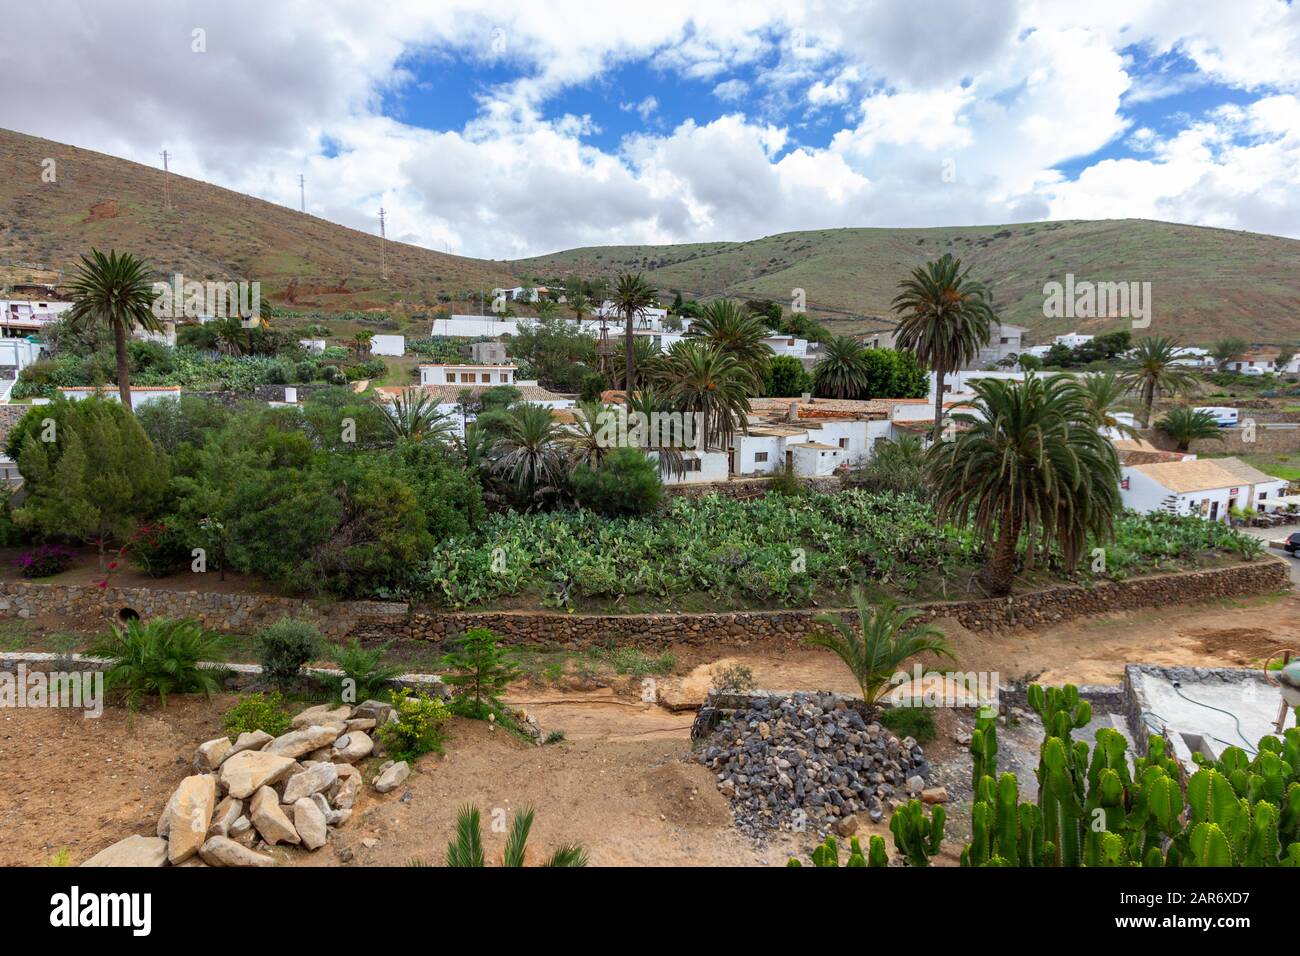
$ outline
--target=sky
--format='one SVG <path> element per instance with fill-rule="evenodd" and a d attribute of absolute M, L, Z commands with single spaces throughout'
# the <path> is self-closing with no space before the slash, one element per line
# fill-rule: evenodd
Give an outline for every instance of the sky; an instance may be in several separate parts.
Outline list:
<path fill-rule="evenodd" d="M 1300 13 L 1286 0 L 746 0 L 555 2 L 200 0 L 0 0 L 5 33 L 31 42 L 0 44 L 0 126 L 157 166 L 164 147 L 176 172 L 296 208 L 303 173 L 308 213 L 374 233 L 382 205 L 391 238 L 464 255 L 502 260 L 591 245 L 747 240 L 785 231 L 855 226 L 985 225 L 1048 219 L 1140 217 L 1300 237 Z"/>

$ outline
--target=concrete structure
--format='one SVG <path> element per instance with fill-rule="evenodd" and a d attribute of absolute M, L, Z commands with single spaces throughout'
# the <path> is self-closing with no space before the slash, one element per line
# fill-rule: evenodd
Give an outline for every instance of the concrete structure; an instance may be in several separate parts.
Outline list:
<path fill-rule="evenodd" d="M 481 365 L 505 365 L 508 361 L 508 356 L 505 344 L 498 342 L 491 341 L 487 342 L 477 342 L 470 345 L 469 349 L 470 357 L 473 363 Z"/>
<path fill-rule="evenodd" d="M 421 364 L 419 368 L 421 385 L 481 385 L 490 386 L 513 385 L 517 366 L 512 364 L 500 365 L 493 365 L 466 363 L 438 363 L 434 364 Z"/>
<path fill-rule="evenodd" d="M 802 359 L 808 356 L 809 344 L 807 340 L 785 335 L 771 335 L 761 340 L 769 346 L 776 355 L 786 355 Z"/>
<path fill-rule="evenodd" d="M 679 476 L 671 473 L 662 473 L 662 479 L 665 485 L 709 483 L 727 481 L 730 456 L 724 451 L 682 451 L 686 469 L 685 473 Z M 647 455 L 653 460 L 658 460 L 658 453 L 652 450 Z"/>
<path fill-rule="evenodd" d="M 299 344 L 310 353 L 315 354 L 322 354 L 327 346 L 326 339 L 300 339 Z"/>
<path fill-rule="evenodd" d="M 1072 349 L 1093 340 L 1094 336 L 1073 332 L 1062 335 L 1054 336 L 1054 344 L 1064 346 Z"/>
<path fill-rule="evenodd" d="M 1239 358 L 1225 363 L 1224 369 L 1246 375 L 1261 375 L 1277 371 L 1276 360 L 1280 353 L 1276 350 L 1251 350 Z"/>
<path fill-rule="evenodd" d="M 46 325 L 58 320 L 62 314 L 73 307 L 74 302 L 49 299 L 0 299 L 0 337 L 11 338 L 20 338 L 39 331 Z"/>
<path fill-rule="evenodd" d="M 130 386 L 130 390 L 133 408 L 138 408 L 144 405 L 159 401 L 179 398 L 183 392 L 180 386 Z M 120 401 L 120 395 L 116 385 L 109 386 L 69 387 L 60 387 L 59 391 L 63 397 L 69 400 L 78 400 L 94 396 L 111 401 Z"/>
<path fill-rule="evenodd" d="M 1003 323 L 992 324 L 989 344 L 981 349 L 976 359 L 968 368 L 973 369 L 983 369 L 1013 355 L 1019 355 L 1023 350 L 1023 338 L 1026 328 Z"/>
<path fill-rule="evenodd" d="M 370 343 L 370 350 L 372 355 L 379 356 L 401 356 L 405 354 L 405 337 L 401 335 L 385 334 L 375 334 Z"/>

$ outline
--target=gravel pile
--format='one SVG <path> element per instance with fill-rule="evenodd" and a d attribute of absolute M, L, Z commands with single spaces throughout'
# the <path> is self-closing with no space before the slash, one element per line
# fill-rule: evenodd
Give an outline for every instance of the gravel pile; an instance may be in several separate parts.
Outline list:
<path fill-rule="evenodd" d="M 838 824 L 842 832 L 853 815 L 864 812 L 873 822 L 881 822 L 892 800 L 902 801 L 922 790 L 930 769 L 921 749 L 911 737 L 900 740 L 879 723 L 867 722 L 859 712 L 831 694 L 797 693 L 783 697 L 755 697 L 710 736 L 699 751 L 699 760 L 715 772 L 718 789 L 731 800 L 737 828 L 756 839 L 775 829 L 826 832 Z"/>

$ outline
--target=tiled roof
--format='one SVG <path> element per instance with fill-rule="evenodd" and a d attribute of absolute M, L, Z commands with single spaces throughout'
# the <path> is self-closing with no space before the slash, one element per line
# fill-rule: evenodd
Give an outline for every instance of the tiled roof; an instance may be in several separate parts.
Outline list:
<path fill-rule="evenodd" d="M 1237 477 L 1241 481 L 1253 484 L 1283 480 L 1260 470 L 1236 457 L 1211 459 L 1213 462 Z"/>
<path fill-rule="evenodd" d="M 1185 493 L 1235 487 L 1246 482 L 1214 461 L 1205 458 L 1185 461 L 1148 463 L 1131 466 L 1137 471 L 1149 477 L 1173 493 Z"/>

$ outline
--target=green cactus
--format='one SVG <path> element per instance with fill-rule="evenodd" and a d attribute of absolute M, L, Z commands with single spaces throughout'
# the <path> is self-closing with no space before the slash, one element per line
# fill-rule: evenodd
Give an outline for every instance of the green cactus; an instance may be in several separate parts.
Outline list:
<path fill-rule="evenodd" d="M 997 713 L 991 710 L 982 710 L 977 719 L 976 724 L 971 736 L 970 749 L 972 756 L 972 791 L 978 791 L 980 782 L 984 777 L 995 778 L 997 771 Z"/>
<path fill-rule="evenodd" d="M 1029 705 L 1041 717 L 1046 735 L 1058 737 L 1069 744 L 1071 730 L 1085 727 L 1092 719 L 1091 703 L 1079 698 L 1077 686 L 1067 684 L 1060 688 L 1050 687 L 1045 689 L 1039 685 L 1029 685 L 1027 696 Z"/>
<path fill-rule="evenodd" d="M 890 821 L 890 830 L 893 835 L 896 849 L 901 853 L 911 866 L 928 866 L 930 858 L 939 852 L 944 832 L 946 812 L 942 805 L 935 805 L 928 818 L 920 801 L 914 799 L 896 809 Z"/>
<path fill-rule="evenodd" d="M 868 852 L 864 855 L 858 837 L 851 838 L 850 851 L 846 866 L 850 868 L 863 867 L 879 868 L 888 866 L 888 857 L 883 837 L 876 835 L 870 838 Z M 814 849 L 811 855 L 813 866 L 819 868 L 839 868 L 839 848 L 833 836 L 827 835 L 823 843 Z M 802 868 L 802 863 L 796 858 L 790 857 L 786 867 Z"/>

